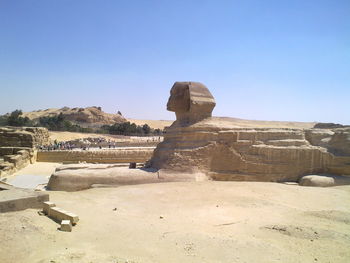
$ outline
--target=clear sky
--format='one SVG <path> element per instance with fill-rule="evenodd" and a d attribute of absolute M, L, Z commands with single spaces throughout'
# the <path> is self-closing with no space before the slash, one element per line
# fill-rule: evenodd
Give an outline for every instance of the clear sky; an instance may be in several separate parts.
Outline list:
<path fill-rule="evenodd" d="M 299 0 L 288 1 L 278 0 L 215 0 L 144 0 L 140 1 L 126 0 L 0 0 L 0 115 L 18 108 L 27 111 L 66 106 L 73 107 L 100 106 L 107 112 L 121 111 L 126 117 L 150 119 L 174 119 L 174 114 L 166 111 L 166 104 L 172 84 L 176 81 L 198 81 L 204 83 L 211 91 L 217 102 L 213 115 L 263 120 L 315 121 L 350 124 L 350 0 L 343 0 Z"/>

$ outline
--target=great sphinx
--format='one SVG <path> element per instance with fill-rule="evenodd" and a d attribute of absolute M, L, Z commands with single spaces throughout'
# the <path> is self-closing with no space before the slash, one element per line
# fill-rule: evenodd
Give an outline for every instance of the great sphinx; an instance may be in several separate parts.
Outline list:
<path fill-rule="evenodd" d="M 191 171 L 204 173 L 211 179 L 220 180 L 267 181 L 297 181 L 302 175 L 313 174 L 327 173 L 343 175 L 350 175 L 350 129 L 334 129 L 330 130 L 312 129 L 260 128 L 242 128 L 236 127 L 235 123 L 229 120 L 212 117 L 212 112 L 216 104 L 212 95 L 206 86 L 197 82 L 176 82 L 172 87 L 167 107 L 168 111 L 174 111 L 176 115 L 176 121 L 166 130 L 164 141 L 157 146 L 149 165 L 154 168 L 170 171 L 186 172 Z"/>

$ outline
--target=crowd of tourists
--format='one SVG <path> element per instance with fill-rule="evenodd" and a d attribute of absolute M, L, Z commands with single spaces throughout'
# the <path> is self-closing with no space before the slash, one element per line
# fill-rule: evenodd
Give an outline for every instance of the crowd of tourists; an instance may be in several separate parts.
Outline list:
<path fill-rule="evenodd" d="M 117 142 L 113 140 L 108 139 L 101 137 L 92 137 L 67 141 L 58 141 L 56 140 L 52 143 L 45 145 L 41 145 L 38 149 L 44 151 L 68 150 L 90 150 L 91 148 L 96 149 L 113 149 L 117 147 L 134 146 L 138 146 L 155 145 L 161 141 L 163 137 L 157 136 L 154 137 L 144 138 L 141 137 L 139 141 L 134 140 Z"/>

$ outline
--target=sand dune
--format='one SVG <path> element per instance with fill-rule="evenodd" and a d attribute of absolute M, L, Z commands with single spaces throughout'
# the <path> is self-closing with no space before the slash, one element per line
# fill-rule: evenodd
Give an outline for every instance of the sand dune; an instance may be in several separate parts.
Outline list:
<path fill-rule="evenodd" d="M 137 125 L 139 125 L 148 124 L 151 128 L 156 129 L 163 129 L 168 126 L 170 126 L 173 122 L 173 120 L 151 120 L 133 119 L 127 119 L 129 122 L 134 123 Z"/>

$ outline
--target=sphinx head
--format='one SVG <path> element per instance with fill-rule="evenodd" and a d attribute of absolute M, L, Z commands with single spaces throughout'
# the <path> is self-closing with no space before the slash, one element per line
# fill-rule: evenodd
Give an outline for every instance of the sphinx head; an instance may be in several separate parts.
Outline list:
<path fill-rule="evenodd" d="M 176 112 L 177 121 L 183 124 L 189 124 L 197 122 L 208 117 L 211 117 L 212 111 L 216 104 L 214 99 L 207 87 L 202 84 L 198 82 L 175 82 L 170 92 L 170 97 L 167 104 L 167 110 Z"/>

